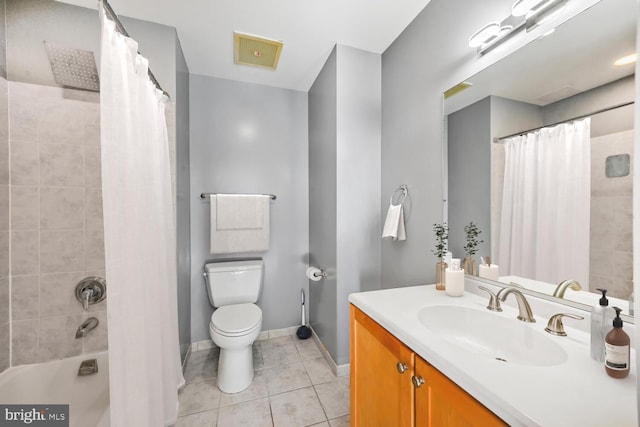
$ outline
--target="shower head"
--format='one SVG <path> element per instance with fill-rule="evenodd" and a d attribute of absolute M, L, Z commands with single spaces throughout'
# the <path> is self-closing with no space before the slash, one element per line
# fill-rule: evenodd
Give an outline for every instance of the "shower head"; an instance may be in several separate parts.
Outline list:
<path fill-rule="evenodd" d="M 66 47 L 57 44 L 44 41 L 44 43 L 54 78 L 55 82 L 61 86 L 98 92 L 100 91 L 99 78 L 95 58 L 92 51 Z"/>

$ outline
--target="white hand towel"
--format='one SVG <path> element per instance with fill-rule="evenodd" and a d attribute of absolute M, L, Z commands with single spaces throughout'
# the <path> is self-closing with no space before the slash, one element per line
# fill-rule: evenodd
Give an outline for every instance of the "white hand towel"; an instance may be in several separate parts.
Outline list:
<path fill-rule="evenodd" d="M 402 204 L 396 205 L 390 204 L 383 229 L 382 238 L 389 238 L 392 240 L 406 240 L 406 236 L 404 220 L 403 208 Z"/>
<path fill-rule="evenodd" d="M 216 212 L 217 210 L 216 227 L 217 230 L 253 230 L 262 229 L 264 225 L 263 216 L 265 201 L 265 197 L 261 196 L 228 194 L 217 195 L 217 201 Z M 268 210 L 268 202 L 266 205 Z"/>
<path fill-rule="evenodd" d="M 210 254 L 218 254 L 268 251 L 270 244 L 270 213 L 269 196 L 219 195 L 210 197 Z"/>

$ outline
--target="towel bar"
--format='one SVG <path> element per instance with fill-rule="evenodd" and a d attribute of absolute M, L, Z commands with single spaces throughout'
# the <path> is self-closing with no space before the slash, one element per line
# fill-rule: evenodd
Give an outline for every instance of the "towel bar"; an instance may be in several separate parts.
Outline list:
<path fill-rule="evenodd" d="M 200 199 L 205 199 L 211 196 L 214 196 L 219 194 L 221 193 L 201 193 L 200 195 Z M 276 196 L 271 194 L 256 194 L 259 195 L 264 196 L 268 196 L 272 199 L 270 200 L 276 200 Z M 246 195 L 248 194 L 244 194 L 242 195 Z"/>

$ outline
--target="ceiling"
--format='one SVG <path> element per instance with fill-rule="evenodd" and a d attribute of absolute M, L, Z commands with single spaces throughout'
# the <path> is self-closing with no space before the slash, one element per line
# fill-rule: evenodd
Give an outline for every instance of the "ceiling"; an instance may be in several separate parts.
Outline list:
<path fill-rule="evenodd" d="M 431 0 L 327 0 L 321 1 L 299 0 L 109 0 L 110 4 L 117 14 L 176 27 L 190 73 L 304 91 L 308 91 L 336 43 L 378 53 L 384 52 Z M 284 45 L 277 70 L 269 70 L 233 64 L 233 30 L 283 41 Z M 96 9 L 96 0 L 58 0 L 62 2 Z"/>

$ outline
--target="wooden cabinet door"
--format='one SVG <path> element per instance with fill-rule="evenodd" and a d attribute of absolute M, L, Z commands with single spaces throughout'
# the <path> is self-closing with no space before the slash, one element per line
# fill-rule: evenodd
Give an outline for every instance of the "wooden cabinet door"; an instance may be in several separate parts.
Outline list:
<path fill-rule="evenodd" d="M 417 385 L 424 381 L 420 386 L 416 387 L 415 397 L 416 413 L 416 427 L 469 427 L 473 426 L 482 427 L 504 426 L 508 425 L 441 373 L 416 355 L 415 360 L 415 374 Z"/>
<path fill-rule="evenodd" d="M 351 353 L 351 426 L 368 427 L 384 426 L 409 427 L 414 424 L 414 388 L 411 382 L 414 355 L 412 351 L 365 314 L 351 305 L 350 339 Z"/>

